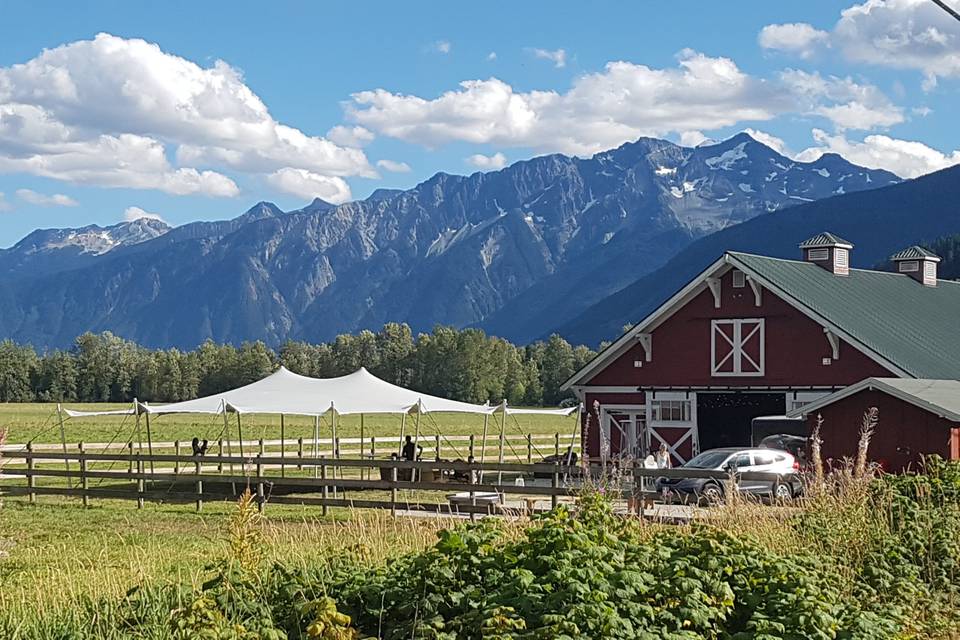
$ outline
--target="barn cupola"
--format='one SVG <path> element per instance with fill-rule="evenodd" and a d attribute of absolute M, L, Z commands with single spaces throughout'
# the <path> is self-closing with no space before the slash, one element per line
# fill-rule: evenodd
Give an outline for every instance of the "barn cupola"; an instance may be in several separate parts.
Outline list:
<path fill-rule="evenodd" d="M 845 276 L 849 274 L 850 255 L 853 245 L 847 241 L 829 232 L 825 232 L 817 235 L 800 244 L 798 248 L 802 249 L 804 261 L 811 262 L 816 264 L 836 275 Z"/>
<path fill-rule="evenodd" d="M 926 286 L 937 286 L 939 256 L 919 246 L 914 245 L 895 254 L 890 259 L 894 264 L 897 272 L 907 275 Z"/>

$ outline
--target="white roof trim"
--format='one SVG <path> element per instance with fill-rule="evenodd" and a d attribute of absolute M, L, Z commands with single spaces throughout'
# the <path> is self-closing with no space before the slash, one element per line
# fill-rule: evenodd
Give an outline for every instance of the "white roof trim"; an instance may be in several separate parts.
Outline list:
<path fill-rule="evenodd" d="M 868 378 L 787 413 L 787 417 L 804 417 L 831 404 L 865 390 L 877 390 L 921 408 L 941 417 L 960 422 L 960 414 L 956 413 L 917 397 L 892 385 L 884 378 Z"/>

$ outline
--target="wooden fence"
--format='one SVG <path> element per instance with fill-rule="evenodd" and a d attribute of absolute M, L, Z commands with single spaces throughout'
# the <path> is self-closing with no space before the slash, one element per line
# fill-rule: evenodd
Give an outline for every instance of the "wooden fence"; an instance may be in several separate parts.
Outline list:
<path fill-rule="evenodd" d="M 135 500 L 141 509 L 146 501 L 194 503 L 199 512 L 206 501 L 231 498 L 248 487 L 254 493 L 260 510 L 271 504 L 317 505 L 325 515 L 330 507 L 389 509 L 394 515 L 399 509 L 473 514 L 497 512 L 510 496 L 521 501 L 524 511 L 539 510 L 537 503 L 549 501 L 551 509 L 562 499 L 580 493 L 586 475 L 592 481 L 601 468 L 595 465 L 590 471 L 558 464 L 442 461 L 412 462 L 397 460 L 330 458 L 291 458 L 257 454 L 250 456 L 188 456 L 168 454 L 90 453 L 80 444 L 77 451 L 36 451 L 30 444 L 0 465 L 0 495 L 25 496 L 33 503 L 42 495 L 79 497 L 84 505 L 97 498 Z M 624 497 L 650 496 L 650 481 L 655 477 L 731 479 L 727 473 L 689 469 L 634 469 L 624 470 L 617 480 Z M 738 478 L 776 483 L 782 479 L 775 473 L 741 473 Z M 440 502 L 423 499 L 440 493 L 446 499 Z M 417 492 L 414 496 L 400 496 L 400 492 Z"/>

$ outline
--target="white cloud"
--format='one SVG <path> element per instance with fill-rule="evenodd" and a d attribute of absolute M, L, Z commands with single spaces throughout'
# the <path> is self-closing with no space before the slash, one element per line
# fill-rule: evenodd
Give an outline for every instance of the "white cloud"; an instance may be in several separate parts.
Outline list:
<path fill-rule="evenodd" d="M 407 173 L 411 171 L 411 167 L 407 163 L 403 162 L 386 159 L 381 159 L 375 164 L 386 171 L 398 173 Z"/>
<path fill-rule="evenodd" d="M 758 41 L 761 47 L 795 54 L 805 58 L 812 56 L 820 46 L 828 43 L 829 36 L 827 32 L 819 30 L 806 23 L 789 23 L 787 24 L 775 24 L 764 26 L 758 37 Z"/>
<path fill-rule="evenodd" d="M 450 53 L 452 49 L 452 45 L 449 41 L 445 40 L 441 40 L 434 43 L 433 47 L 436 52 L 440 53 L 445 55 Z"/>
<path fill-rule="evenodd" d="M 695 147 L 709 140 L 710 139 L 698 130 L 694 130 L 681 132 L 679 140 L 681 145 L 687 147 Z"/>
<path fill-rule="evenodd" d="M 497 58 L 497 54 L 495 51 L 491 51 L 487 56 L 486 59 L 489 61 L 495 61 Z"/>
<path fill-rule="evenodd" d="M 92 40 L 75 42 L 46 50 L 28 62 L 0 68 L 0 171 L 30 173 L 78 183 L 160 190 L 175 194 L 236 195 L 239 191 L 233 180 L 217 170 L 231 170 L 261 174 L 292 166 L 330 176 L 370 175 L 374 173 L 362 150 L 344 147 L 275 121 L 260 98 L 244 83 L 241 73 L 221 60 L 206 69 L 191 61 L 167 53 L 147 41 L 99 34 Z M 179 166 L 170 165 L 169 155 L 175 156 Z"/>
<path fill-rule="evenodd" d="M 42 194 L 32 190 L 23 188 L 16 191 L 17 198 L 34 205 L 45 206 L 65 206 L 69 207 L 78 206 L 78 202 L 72 198 L 64 194 L 54 194 L 50 195 Z"/>
<path fill-rule="evenodd" d="M 13 207 L 10 203 L 6 201 L 4 193 L 0 191 L 0 212 L 12 211 Z"/>
<path fill-rule="evenodd" d="M 940 77 L 960 76 L 960 32 L 954 19 L 930 0 L 867 0 L 842 11 L 839 19 L 829 32 L 820 31 L 809 25 L 802 24 L 784 25 L 769 25 L 761 30 L 759 38 L 761 45 L 806 56 L 818 46 L 828 45 L 840 50 L 848 60 L 901 69 L 917 69 L 926 75 L 925 88 L 932 88 Z M 946 0 L 950 4 L 960 10 L 957 0 Z"/>
<path fill-rule="evenodd" d="M 130 206 L 125 209 L 123 216 L 125 221 L 134 221 L 142 218 L 157 220 L 162 222 L 166 221 L 158 214 L 146 211 L 140 207 L 134 206 Z"/>
<path fill-rule="evenodd" d="M 849 77 L 821 76 L 818 72 L 812 73 L 789 69 L 781 73 L 781 80 L 785 86 L 798 100 L 798 111 L 822 116 L 828 119 L 839 129 L 859 129 L 864 130 L 879 127 L 887 127 L 904 121 L 903 109 L 892 103 L 888 97 L 874 85 L 857 83 Z"/>
<path fill-rule="evenodd" d="M 338 125 L 331 128 L 327 133 L 327 138 L 336 144 L 348 147 L 360 148 L 368 144 L 374 140 L 375 134 L 364 127 L 358 126 L 349 127 L 341 125 Z"/>
<path fill-rule="evenodd" d="M 465 159 L 467 163 L 482 170 L 495 170 L 503 168 L 507 163 L 507 158 L 503 153 L 498 152 L 490 156 L 480 154 L 474 154 Z"/>
<path fill-rule="evenodd" d="M 853 163 L 870 168 L 885 169 L 905 178 L 912 178 L 954 165 L 960 164 L 960 149 L 947 154 L 916 141 L 901 140 L 878 134 L 866 136 L 862 142 L 848 140 L 843 134 L 831 135 L 821 129 L 813 129 L 813 135 L 816 145 L 797 154 L 797 160 L 811 161 L 828 152 L 836 153 Z"/>
<path fill-rule="evenodd" d="M 285 167 L 275 172 L 267 177 L 268 183 L 278 190 L 309 200 L 318 197 L 335 205 L 352 199 L 349 185 L 341 178 L 316 174 L 303 169 Z"/>
<path fill-rule="evenodd" d="M 564 49 L 548 50 L 540 48 L 530 48 L 529 51 L 537 58 L 547 60 L 553 63 L 556 68 L 564 68 L 566 65 L 566 52 Z"/>
<path fill-rule="evenodd" d="M 462 82 L 458 90 L 449 91 L 434 99 L 394 93 L 381 89 L 356 93 L 346 108 L 348 118 L 379 133 L 430 147 L 454 141 L 590 155 L 644 135 L 661 136 L 671 132 L 717 129 L 743 121 L 766 121 L 795 107 L 796 99 L 784 90 L 781 81 L 768 82 L 745 74 L 729 58 L 713 58 L 686 49 L 680 54 L 677 68 L 657 69 L 626 62 L 609 62 L 602 71 L 579 76 L 567 92 L 541 91 L 519 92 L 498 78 Z"/>
<path fill-rule="evenodd" d="M 761 131 L 750 128 L 747 128 L 743 131 L 751 136 L 751 137 L 781 154 L 789 156 L 790 155 L 786 144 L 782 139 L 766 132 Z"/>

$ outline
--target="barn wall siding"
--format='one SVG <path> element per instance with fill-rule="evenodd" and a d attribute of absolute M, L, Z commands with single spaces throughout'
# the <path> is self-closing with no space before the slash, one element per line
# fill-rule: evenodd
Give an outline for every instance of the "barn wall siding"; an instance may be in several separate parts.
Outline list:
<path fill-rule="evenodd" d="M 824 459 L 832 459 L 838 462 L 845 457 L 853 457 L 857 450 L 860 428 L 864 412 L 871 407 L 877 407 L 879 411 L 879 422 L 869 448 L 869 458 L 882 464 L 887 471 L 899 472 L 909 465 L 916 466 L 922 455 L 937 454 L 948 459 L 958 459 L 954 438 L 958 425 L 916 406 L 877 390 L 865 390 L 824 407 L 818 413 L 823 417 L 822 434 Z M 818 416 L 812 414 L 808 419 L 808 427 L 812 429 Z"/>
<path fill-rule="evenodd" d="M 822 327 L 767 290 L 762 291 L 762 304 L 757 308 L 750 284 L 742 288 L 732 288 L 732 269 L 721 279 L 721 307 L 715 308 L 713 294 L 706 288 L 652 332 L 652 361 L 645 361 L 643 348 L 638 344 L 596 374 L 587 385 L 686 386 L 718 385 L 739 386 L 764 385 L 800 387 L 809 386 L 846 386 L 872 376 L 880 377 L 894 375 L 847 343 L 841 344 L 839 359 L 825 366 L 821 360 L 833 355 Z M 765 375 L 761 377 L 715 377 L 711 375 L 711 319 L 765 318 Z M 635 368 L 634 361 L 643 361 L 642 367 Z"/>

